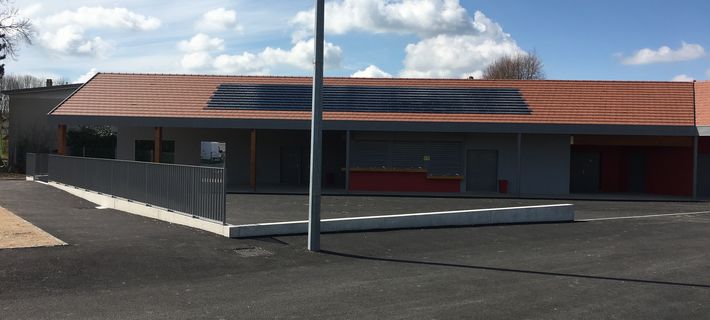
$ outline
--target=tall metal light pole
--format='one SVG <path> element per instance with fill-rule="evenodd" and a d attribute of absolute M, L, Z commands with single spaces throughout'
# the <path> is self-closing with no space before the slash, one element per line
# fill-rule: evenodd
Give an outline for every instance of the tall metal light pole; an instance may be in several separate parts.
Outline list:
<path fill-rule="evenodd" d="M 313 80 L 312 105 L 311 138 L 310 175 L 309 206 L 308 249 L 309 251 L 320 251 L 320 233 L 321 189 L 322 135 L 322 100 L 323 78 L 324 40 L 324 0 L 316 0 L 315 39 L 315 70 Z"/>

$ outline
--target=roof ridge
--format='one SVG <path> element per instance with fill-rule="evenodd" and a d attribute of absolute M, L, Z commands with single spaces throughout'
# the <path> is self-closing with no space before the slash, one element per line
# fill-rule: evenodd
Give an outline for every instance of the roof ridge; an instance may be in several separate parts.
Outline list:
<path fill-rule="evenodd" d="M 692 84 L 692 82 L 666 81 L 656 80 L 605 80 L 583 79 L 548 79 L 540 80 L 518 79 L 495 79 L 491 80 L 481 79 L 451 78 L 413 78 L 409 77 L 387 78 L 374 78 L 358 77 L 336 76 L 326 76 L 325 79 L 381 81 L 421 81 L 444 82 L 448 81 L 465 82 L 515 82 L 538 83 L 637 83 Z M 234 78 L 251 78 L 274 79 L 311 79 L 311 76 L 266 75 L 248 75 L 202 74 L 176 73 L 158 73 L 138 72 L 134 73 L 128 72 L 100 72 L 100 74 L 111 75 L 140 76 L 155 76 L 178 77 L 211 77 Z M 710 82 L 710 80 L 706 80 L 701 82 Z"/>

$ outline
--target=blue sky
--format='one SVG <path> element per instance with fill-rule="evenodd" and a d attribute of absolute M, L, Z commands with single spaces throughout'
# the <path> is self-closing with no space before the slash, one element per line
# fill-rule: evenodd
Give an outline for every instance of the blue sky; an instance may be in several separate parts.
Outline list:
<path fill-rule="evenodd" d="M 591 1 L 540 0 L 534 1 L 490 0 L 486 1 L 444 0 L 339 0 L 327 2 L 327 59 L 326 74 L 331 76 L 408 77 L 478 77 L 487 64 L 503 54 L 522 54 L 534 50 L 543 58 L 548 79 L 669 80 L 710 79 L 710 18 L 710 1 L 603 0 Z M 36 24 L 34 45 L 23 47 L 15 61 L 7 61 L 7 72 L 52 77 L 62 77 L 71 81 L 83 81 L 94 72 L 136 72 L 309 75 L 312 56 L 312 1 L 227 1 L 217 0 L 199 1 L 167 0 L 153 1 L 46 1 L 16 0 L 15 5 Z"/>

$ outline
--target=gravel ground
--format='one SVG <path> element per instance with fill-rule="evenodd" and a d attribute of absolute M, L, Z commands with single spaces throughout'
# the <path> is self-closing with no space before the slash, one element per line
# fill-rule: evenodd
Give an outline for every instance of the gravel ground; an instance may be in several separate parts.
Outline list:
<path fill-rule="evenodd" d="M 25 178 L 25 176 L 21 174 L 15 173 L 11 173 L 0 171 L 0 180 L 24 180 Z"/>
<path fill-rule="evenodd" d="M 7 210 L 0 206 L 0 249 L 11 249 L 35 247 L 45 247 L 50 246 L 65 245 L 65 243 Z"/>

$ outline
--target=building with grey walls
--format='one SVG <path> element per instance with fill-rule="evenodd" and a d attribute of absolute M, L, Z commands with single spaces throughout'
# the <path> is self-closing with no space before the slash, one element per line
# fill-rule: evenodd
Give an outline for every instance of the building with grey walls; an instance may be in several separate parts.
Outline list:
<path fill-rule="evenodd" d="M 48 121 L 47 114 L 55 107 L 80 87 L 80 84 L 70 84 L 24 89 L 10 90 L 2 92 L 8 100 L 9 114 L 8 157 L 11 167 L 23 167 L 26 152 L 46 152 L 57 151 L 57 125 Z"/>
<path fill-rule="evenodd" d="M 710 176 L 710 165 L 699 160 L 710 154 L 709 132 L 703 122 L 705 112 L 710 113 L 710 86 L 703 82 L 567 81 L 541 80 L 385 79 L 326 78 L 324 102 L 323 186 L 329 191 L 408 194 L 417 192 L 483 195 L 546 196 L 595 193 L 644 194 L 689 197 L 710 192 L 710 182 L 699 178 Z M 217 142 L 226 147 L 225 165 L 230 190 L 264 192 L 305 190 L 308 174 L 310 99 L 310 77 L 284 77 L 131 74 L 99 73 L 48 114 L 61 133 L 69 125 L 111 125 L 118 130 L 117 159 L 201 164 L 201 146 Z"/>

